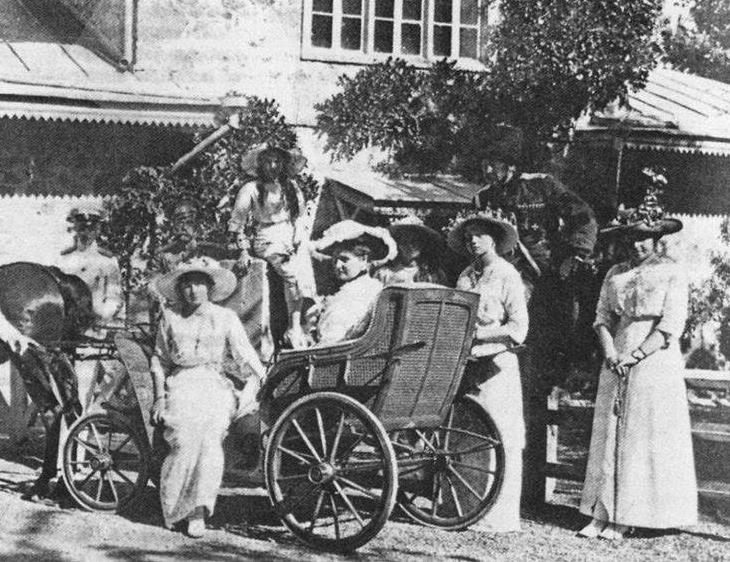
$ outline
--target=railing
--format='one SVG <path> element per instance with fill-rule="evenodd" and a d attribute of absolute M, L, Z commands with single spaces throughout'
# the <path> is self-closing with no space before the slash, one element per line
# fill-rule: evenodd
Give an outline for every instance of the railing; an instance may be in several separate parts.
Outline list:
<path fill-rule="evenodd" d="M 693 442 L 695 446 L 695 462 L 697 469 L 699 495 L 709 498 L 730 500 L 730 464 L 722 464 L 723 455 L 730 458 L 730 415 L 727 407 L 705 408 L 691 408 Z M 552 393 L 547 400 L 547 419 L 546 424 L 547 438 L 545 471 L 546 481 L 545 499 L 550 502 L 555 492 L 557 479 L 581 482 L 585 479 L 585 467 L 581 464 L 560 462 L 558 458 L 558 443 L 560 426 L 569 420 L 573 423 L 577 423 L 589 433 L 593 416 L 593 403 L 588 403 L 577 405 L 560 405 L 557 393 Z M 688 369 L 685 373 L 685 380 L 688 388 L 699 390 L 711 390 L 724 392 L 726 397 L 730 397 L 730 372 Z M 711 470 L 704 461 L 708 458 L 721 466 L 720 473 Z"/>

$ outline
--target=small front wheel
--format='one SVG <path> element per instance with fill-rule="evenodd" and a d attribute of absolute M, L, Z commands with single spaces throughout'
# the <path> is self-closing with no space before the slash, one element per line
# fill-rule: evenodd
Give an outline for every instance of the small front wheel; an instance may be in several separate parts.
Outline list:
<path fill-rule="evenodd" d="M 505 453 L 500 434 L 490 415 L 475 401 L 467 397 L 461 397 L 454 402 L 442 426 L 432 430 L 406 430 L 395 432 L 391 435 L 397 455 L 399 467 L 399 506 L 413 519 L 424 524 L 449 530 L 462 530 L 477 522 L 492 508 L 502 487 L 505 467 Z"/>
<path fill-rule="evenodd" d="M 275 510 L 286 526 L 301 540 L 312 547 L 324 550 L 343 552 L 353 551 L 369 541 L 382 529 L 394 507 L 397 489 L 397 477 L 395 455 L 386 432 L 379 420 L 364 406 L 350 397 L 334 392 L 322 392 L 306 396 L 289 405 L 274 425 L 266 451 L 265 473 L 268 492 Z"/>
<path fill-rule="evenodd" d="M 63 448 L 63 479 L 70 494 L 81 507 L 93 511 L 121 511 L 138 498 L 145 488 L 149 476 L 150 454 L 148 445 L 131 423 L 121 415 L 112 415 L 108 413 L 95 413 L 80 418 L 71 426 Z"/>

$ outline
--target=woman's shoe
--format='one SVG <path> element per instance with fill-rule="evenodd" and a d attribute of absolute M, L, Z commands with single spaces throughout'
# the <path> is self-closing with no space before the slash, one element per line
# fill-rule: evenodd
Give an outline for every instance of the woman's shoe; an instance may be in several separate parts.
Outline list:
<path fill-rule="evenodd" d="M 605 521 L 601 521 L 597 519 L 593 519 L 590 523 L 578 532 L 578 536 L 586 538 L 595 538 L 599 536 L 608 526 Z"/>
<path fill-rule="evenodd" d="M 599 536 L 604 539 L 609 540 L 622 540 L 629 529 L 627 526 L 615 524 L 610 524 L 601 532 Z"/>
<path fill-rule="evenodd" d="M 193 514 L 188 517 L 187 535 L 193 538 L 199 538 L 204 535 L 206 530 L 204 518 L 204 512 L 203 508 L 199 507 L 195 509 Z"/>

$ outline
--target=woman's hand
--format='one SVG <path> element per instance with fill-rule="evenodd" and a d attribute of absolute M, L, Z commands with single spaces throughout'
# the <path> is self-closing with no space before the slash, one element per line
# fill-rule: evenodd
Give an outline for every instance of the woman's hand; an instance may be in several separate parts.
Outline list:
<path fill-rule="evenodd" d="M 234 272 L 237 276 L 241 277 L 245 275 L 249 268 L 251 261 L 251 256 L 247 250 L 242 250 L 242 251 L 234 266 Z"/>
<path fill-rule="evenodd" d="M 615 365 L 612 370 L 617 375 L 621 377 L 625 377 L 629 374 L 629 370 L 638 363 L 638 359 L 634 357 L 630 354 L 623 354 L 618 357 Z"/>
<path fill-rule="evenodd" d="M 164 397 L 157 397 L 154 402 L 151 411 L 151 421 L 152 425 L 164 425 L 164 413 L 166 405 Z"/>

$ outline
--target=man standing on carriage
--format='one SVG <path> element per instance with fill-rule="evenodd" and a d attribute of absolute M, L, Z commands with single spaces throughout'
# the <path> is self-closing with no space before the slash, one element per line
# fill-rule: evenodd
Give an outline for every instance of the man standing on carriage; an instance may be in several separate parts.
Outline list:
<path fill-rule="evenodd" d="M 485 149 L 481 165 L 485 185 L 474 198 L 478 209 L 499 209 L 504 213 L 515 217 L 521 243 L 509 259 L 520 271 L 530 291 L 530 313 L 531 327 L 528 343 L 538 364 L 546 366 L 548 372 L 541 373 L 545 382 L 551 385 L 563 383 L 570 367 L 586 347 L 576 339 L 580 334 L 584 318 L 592 315 L 592 311 L 581 305 L 591 298 L 581 292 L 592 276 L 591 257 L 597 237 L 597 223 L 592 209 L 577 195 L 549 174 L 535 173 L 520 173 L 523 162 L 523 134 L 518 128 L 503 125 L 496 128 L 491 140 Z"/>

